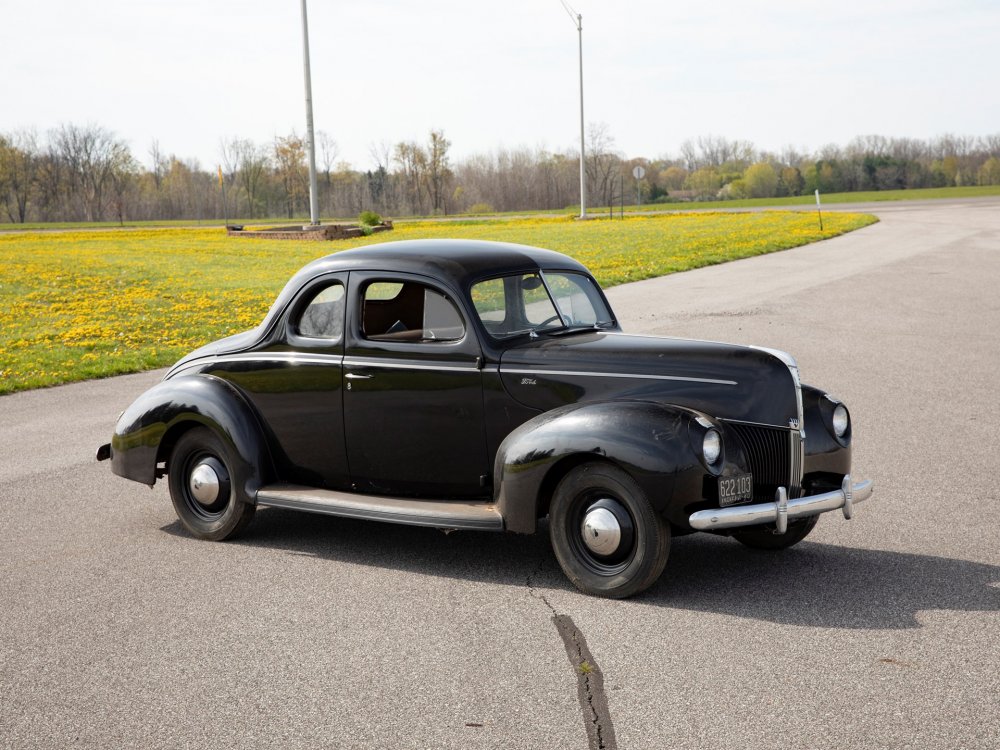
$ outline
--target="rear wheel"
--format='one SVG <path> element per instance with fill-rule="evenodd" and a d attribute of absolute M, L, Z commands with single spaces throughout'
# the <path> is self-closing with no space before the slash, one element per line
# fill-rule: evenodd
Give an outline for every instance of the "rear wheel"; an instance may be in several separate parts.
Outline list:
<path fill-rule="evenodd" d="M 168 484 L 172 501 L 178 517 L 186 529 L 196 537 L 216 541 L 231 538 L 241 532 L 253 518 L 256 507 L 242 501 L 235 489 L 242 479 L 236 471 L 237 464 L 230 450 L 214 432 L 204 427 L 197 427 L 183 434 L 176 445 L 170 459 Z"/>
<path fill-rule="evenodd" d="M 813 529 L 817 523 L 820 516 L 817 515 L 789 523 L 785 534 L 776 534 L 773 526 L 739 531 L 733 533 L 733 537 L 746 546 L 757 549 L 772 550 L 781 550 L 792 546 L 803 540 Z"/>
<path fill-rule="evenodd" d="M 565 574 L 576 587 L 588 594 L 612 598 L 624 598 L 645 590 L 658 579 L 667 561 L 670 538 L 669 526 L 653 508 L 642 490 L 632 477 L 619 468 L 604 463 L 588 463 L 571 470 L 558 485 L 550 507 L 550 537 L 554 552 Z"/>

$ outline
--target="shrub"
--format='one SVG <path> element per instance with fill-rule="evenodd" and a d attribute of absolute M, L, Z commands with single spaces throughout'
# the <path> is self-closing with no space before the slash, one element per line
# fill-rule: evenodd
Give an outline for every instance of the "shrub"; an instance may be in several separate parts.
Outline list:
<path fill-rule="evenodd" d="M 361 212 L 359 216 L 359 222 L 362 227 L 371 227 L 376 226 L 382 223 L 382 217 L 377 213 L 373 211 L 366 211 Z"/>

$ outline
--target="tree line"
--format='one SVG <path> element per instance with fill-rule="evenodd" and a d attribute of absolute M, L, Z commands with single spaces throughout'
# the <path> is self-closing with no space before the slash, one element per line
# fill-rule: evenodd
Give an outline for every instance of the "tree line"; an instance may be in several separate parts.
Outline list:
<path fill-rule="evenodd" d="M 264 144 L 237 137 L 221 141 L 217 170 L 166 152 L 153 140 L 142 164 L 123 140 L 103 126 L 65 124 L 41 136 L 31 129 L 0 133 L 0 223 L 24 222 L 297 218 L 309 215 L 307 141 L 295 132 Z M 928 140 L 871 136 L 857 137 L 846 146 L 830 145 L 809 154 L 788 148 L 778 153 L 759 150 L 750 142 L 708 135 L 683 142 L 678 155 L 653 159 L 624 157 L 606 125 L 591 125 L 587 136 L 585 169 L 590 205 L 608 207 L 622 202 L 667 203 L 697 200 L 760 198 L 820 193 L 1000 184 L 1000 134 L 982 137 L 947 135 Z M 352 217 L 366 210 L 394 216 L 563 209 L 579 203 L 579 152 L 525 148 L 502 148 L 452 161 L 449 141 L 442 130 L 432 130 L 425 142 L 407 141 L 370 147 L 371 168 L 361 171 L 342 161 L 335 140 L 325 133 L 316 134 L 319 209 L 324 217 Z M 646 176 L 637 184 L 632 175 L 634 167 L 643 166 Z"/>

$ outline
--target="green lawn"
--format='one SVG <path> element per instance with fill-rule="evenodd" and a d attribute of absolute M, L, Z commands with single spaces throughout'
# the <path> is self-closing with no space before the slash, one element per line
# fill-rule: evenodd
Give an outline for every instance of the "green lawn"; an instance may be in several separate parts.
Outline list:
<path fill-rule="evenodd" d="M 803 245 L 865 226 L 877 220 L 865 214 L 831 213 L 820 232 L 814 214 L 798 212 L 759 212 L 751 213 L 687 213 L 582 222 L 563 217 L 512 220 L 407 222 L 392 232 L 354 240 L 326 242 L 230 238 L 220 229 L 151 229 L 0 233 L 0 394 L 167 365 L 194 348 L 222 336 L 257 326 L 286 280 L 307 261 L 338 250 L 394 240 L 447 237 L 507 241 L 547 247 L 575 256 L 589 267 L 604 287 Z"/>

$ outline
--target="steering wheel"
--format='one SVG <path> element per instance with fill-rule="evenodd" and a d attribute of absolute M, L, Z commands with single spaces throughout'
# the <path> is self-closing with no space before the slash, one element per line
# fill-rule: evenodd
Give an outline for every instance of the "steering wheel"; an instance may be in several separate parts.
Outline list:
<path fill-rule="evenodd" d="M 560 319 L 560 315 L 556 314 L 549 317 L 541 322 L 535 326 L 536 328 L 544 326 L 552 322 Z"/>

